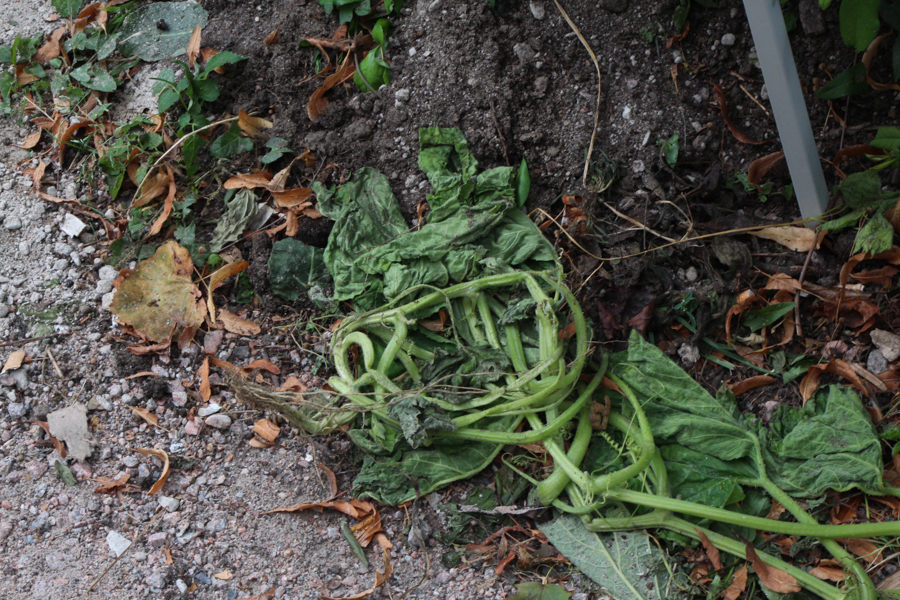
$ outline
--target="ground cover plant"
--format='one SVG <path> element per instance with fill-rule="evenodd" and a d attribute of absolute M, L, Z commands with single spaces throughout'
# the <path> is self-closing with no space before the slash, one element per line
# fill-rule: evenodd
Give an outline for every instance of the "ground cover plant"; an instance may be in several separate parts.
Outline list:
<path fill-rule="evenodd" d="M 422 500 L 482 475 L 488 483 L 447 508 L 448 543 L 471 542 L 447 560 L 494 559 L 497 571 L 538 569 L 542 583 L 525 583 L 515 597 L 565 596 L 557 581 L 561 554 L 615 597 L 758 597 L 797 593 L 830 599 L 875 598 L 898 526 L 895 403 L 883 401 L 898 386 L 888 330 L 896 319 L 892 283 L 897 273 L 896 129 L 881 126 L 867 144 L 834 157 L 836 206 L 816 232 L 792 220 L 790 185 L 778 173 L 780 156 L 769 154 L 721 178 L 693 171 L 700 132 L 668 131 L 647 139 L 656 165 L 637 194 L 618 187 L 625 167 L 602 150 L 587 158 L 588 187 L 557 189 L 537 203 L 532 188 L 548 187 L 543 168 L 493 119 L 501 144 L 483 172 L 461 128 L 420 126 L 411 153 L 428 185 L 413 178 L 402 197 L 387 158 L 376 169 L 357 159 L 347 170 L 291 136 L 278 137 L 280 120 L 223 108 L 238 84 L 230 74 L 256 68 L 259 55 L 200 47 L 205 15 L 193 8 L 161 30 L 155 4 L 102 6 L 85 15 L 81 33 L 68 28 L 56 38 L 76 60 L 45 66 L 38 57 L 40 39 L 18 40 L 9 49 L 3 99 L 22 101 L 40 128 L 32 146 L 47 164 L 32 172 L 39 193 L 44 172 L 77 157 L 97 194 L 69 206 L 91 216 L 114 206 L 107 260 L 122 269 L 111 308 L 122 331 L 139 339 L 134 354 L 166 356 L 217 330 L 252 339 L 262 328 L 248 316 L 273 293 L 305 313 L 289 331 L 303 335 L 301 349 L 325 378 L 309 388 L 265 358 L 240 366 L 206 355 L 197 373 L 198 403 L 210 402 L 214 388 L 234 390 L 242 402 L 271 412 L 254 424 L 253 448 L 271 448 L 284 425 L 311 436 L 350 439 L 357 464 L 339 473 L 353 499 L 340 498 L 334 472 L 325 502 L 304 502 L 272 512 L 329 508 L 358 520 L 341 531 L 359 556 L 374 539 L 382 550 L 374 589 L 389 581 L 394 568 L 376 504 L 411 506 L 411 540 Z M 296 114 L 324 129 L 347 112 L 347 96 L 370 113 L 389 111 L 391 25 L 401 26 L 400 5 L 324 1 L 333 37 L 304 36 L 294 49 L 310 63 L 310 79 Z M 176 59 L 153 79 L 158 113 L 115 125 L 103 116 L 127 69 L 174 54 Z M 691 23 L 716 7 L 682 1 L 675 9 L 673 46 L 685 41 Z M 752 147 L 754 141 L 730 121 L 735 99 L 716 86 L 722 134 Z M 755 217 L 717 205 L 726 190 Z M 865 361 L 861 348 L 870 335 L 884 362 Z M 420 204 L 409 204 L 409 187 L 432 190 Z M 39 84 L 67 76 L 65 90 Z M 674 83 L 695 67 L 675 66 Z M 842 262 L 815 263 L 832 250 Z M 259 46 L 278 45 L 276 28 Z M 160 38 L 173 40 L 172 49 L 159 49 Z M 512 10 L 500 1 L 490 15 Z M 462 540 L 468 527 L 481 537 Z M 155 415 L 134 411 L 151 425 Z M 65 121 L 72 112 L 90 120 Z"/>

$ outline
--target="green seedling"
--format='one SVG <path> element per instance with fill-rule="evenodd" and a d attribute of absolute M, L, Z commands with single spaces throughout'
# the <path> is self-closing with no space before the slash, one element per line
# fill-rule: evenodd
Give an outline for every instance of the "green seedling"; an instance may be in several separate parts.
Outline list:
<path fill-rule="evenodd" d="M 661 139 L 657 141 L 657 145 L 660 146 L 662 155 L 669 166 L 674 167 L 677 163 L 679 152 L 679 135 L 676 133 L 666 140 L 667 139 Z"/>
<path fill-rule="evenodd" d="M 821 224 L 818 229 L 822 231 L 838 231 L 851 227 L 859 227 L 853 252 L 865 252 L 876 254 L 891 249 L 894 237 L 894 229 L 883 214 L 897 203 L 896 193 L 882 191 L 879 173 L 872 170 L 848 175 L 840 185 L 832 190 L 843 198 L 842 215 Z"/>
<path fill-rule="evenodd" d="M 354 18 L 369 16 L 372 12 L 372 0 L 319 0 L 319 3 L 324 7 L 326 14 L 331 14 L 337 10 L 339 20 L 341 24 L 350 23 Z M 384 5 L 384 9 L 387 14 L 398 14 L 403 4 L 403 0 L 385 0 Z"/>

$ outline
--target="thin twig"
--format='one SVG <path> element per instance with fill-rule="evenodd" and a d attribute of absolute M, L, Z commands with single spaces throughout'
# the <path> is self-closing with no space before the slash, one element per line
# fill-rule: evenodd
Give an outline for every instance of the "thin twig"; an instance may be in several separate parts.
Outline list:
<path fill-rule="evenodd" d="M 815 241 L 811 246 L 808 252 L 798 279 L 798 287 L 801 288 L 796 291 L 794 300 L 795 304 L 794 310 L 795 328 L 795 332 L 798 337 L 802 337 L 802 332 L 800 316 L 800 296 L 803 283 L 811 257 L 816 247 Z"/>
<path fill-rule="evenodd" d="M 598 61 L 594 52 L 575 24 L 568 15 L 558 0 L 553 0 L 556 6 L 564 18 L 588 52 L 595 67 L 598 77 L 598 89 L 594 120 L 588 152 L 583 174 L 583 184 L 587 186 L 587 179 L 599 121 L 599 114 L 602 90 L 602 78 Z"/>
<path fill-rule="evenodd" d="M 62 371 L 51 351 L 49 347 L 47 349 L 47 354 L 55 368 L 58 374 L 61 379 L 65 379 L 65 376 Z"/>
<path fill-rule="evenodd" d="M 491 97 L 490 101 L 491 111 L 491 115 L 501 143 L 505 160 L 508 167 L 511 164 L 509 159 L 507 145 L 506 147 L 505 139 L 500 129 L 500 127 L 496 117 L 493 100 Z"/>
<path fill-rule="evenodd" d="M 0 343 L 0 347 L 6 347 L 22 345 L 37 341 L 39 341 L 65 335 L 69 335 L 70 331 L 69 333 L 56 333 L 52 335 L 46 335 L 44 336 L 27 338 L 20 340 L 4 342 Z"/>

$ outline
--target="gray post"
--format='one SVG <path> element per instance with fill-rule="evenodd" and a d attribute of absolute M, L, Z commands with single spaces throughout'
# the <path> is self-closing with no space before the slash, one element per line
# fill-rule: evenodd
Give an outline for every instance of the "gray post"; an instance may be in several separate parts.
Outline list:
<path fill-rule="evenodd" d="M 779 0 L 743 0 L 781 141 L 794 188 L 803 218 L 813 218 L 825 212 L 829 197 L 799 79 L 782 14 Z"/>

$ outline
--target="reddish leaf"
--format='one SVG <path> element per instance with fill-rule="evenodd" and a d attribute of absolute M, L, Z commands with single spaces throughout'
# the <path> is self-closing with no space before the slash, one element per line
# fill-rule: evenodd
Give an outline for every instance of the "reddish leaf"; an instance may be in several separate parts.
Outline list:
<path fill-rule="evenodd" d="M 735 138 L 739 141 L 746 144 L 756 145 L 771 144 L 772 142 L 767 140 L 761 141 L 756 141 L 744 134 L 734 126 L 729 116 L 728 111 L 725 94 L 718 85 L 714 83 L 714 91 L 725 123 Z"/>
<path fill-rule="evenodd" d="M 762 584 L 767 588 L 775 592 L 784 594 L 801 591 L 801 587 L 797 583 L 795 578 L 786 572 L 771 566 L 765 564 L 758 555 L 752 545 L 749 542 L 746 546 L 746 557 L 753 567 Z"/>

